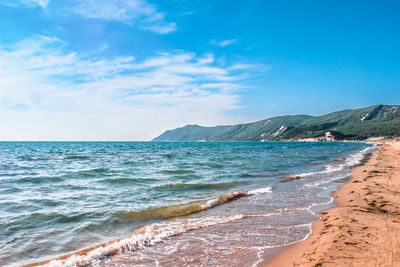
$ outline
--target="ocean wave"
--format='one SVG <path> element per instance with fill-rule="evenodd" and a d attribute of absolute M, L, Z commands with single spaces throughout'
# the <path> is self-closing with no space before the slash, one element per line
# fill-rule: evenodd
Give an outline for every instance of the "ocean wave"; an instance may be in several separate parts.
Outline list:
<path fill-rule="evenodd" d="M 165 206 L 159 208 L 142 211 L 133 211 L 126 213 L 122 215 L 123 219 L 127 221 L 136 220 L 144 220 L 156 218 L 162 218 L 166 219 L 176 217 L 180 217 L 184 216 L 209 209 L 232 201 L 244 197 L 251 196 L 260 194 L 271 193 L 271 187 L 262 188 L 245 191 L 237 191 L 233 192 L 208 200 L 202 200 L 181 204 Z"/>
<path fill-rule="evenodd" d="M 60 257 L 52 260 L 34 264 L 32 265 L 39 266 L 57 267 L 60 266 L 84 266 L 98 263 L 113 256 L 120 255 L 127 252 L 134 252 L 147 246 L 151 246 L 175 236 L 191 231 L 216 225 L 228 223 L 246 218 L 255 217 L 266 217 L 284 214 L 290 211 L 265 214 L 253 214 L 247 215 L 241 214 L 221 216 L 214 216 L 199 218 L 184 219 L 159 223 L 155 223 L 138 228 L 132 235 L 115 240 L 103 243 L 99 245 L 80 250 Z"/>
<path fill-rule="evenodd" d="M 250 190 L 247 192 L 249 196 L 250 195 L 255 195 L 267 193 L 270 193 L 272 189 L 271 187 L 264 187 L 266 188 L 262 188 Z"/>
<path fill-rule="evenodd" d="M 222 164 L 215 163 L 211 163 L 207 165 L 209 166 L 208 167 L 216 169 L 220 169 L 224 167 L 224 165 Z"/>
<path fill-rule="evenodd" d="M 323 163 L 321 162 L 308 162 L 307 165 L 320 165 Z"/>
<path fill-rule="evenodd" d="M 170 159 L 174 158 L 176 155 L 171 153 L 167 153 L 165 154 L 160 154 L 160 156 Z"/>
<path fill-rule="evenodd" d="M 287 177 L 293 179 L 308 177 L 309 176 L 321 174 L 326 174 L 342 170 L 342 169 L 352 167 L 361 163 L 362 160 L 367 153 L 370 153 L 376 149 L 376 146 L 370 146 L 372 147 L 367 147 L 353 154 L 346 158 L 342 164 L 332 164 L 325 166 L 323 171 L 310 172 L 306 173 L 294 174 Z"/>
<path fill-rule="evenodd" d="M 212 183 L 208 184 L 188 183 L 171 183 L 163 185 L 159 185 L 152 188 L 152 189 L 157 190 L 192 190 L 213 189 L 220 189 L 229 188 L 234 186 L 238 184 L 238 182 L 232 182 L 230 183 Z"/>
<path fill-rule="evenodd" d="M 169 174 L 181 174 L 194 173 L 194 171 L 193 170 L 183 169 L 175 169 L 173 170 L 163 170 L 162 172 Z"/>
<path fill-rule="evenodd" d="M 62 266 L 82 266 L 92 264 L 115 255 L 119 255 L 128 252 L 134 252 L 146 246 L 150 246 L 165 240 L 173 236 L 190 231 L 215 225 L 222 224 L 242 219 L 246 216 L 241 214 L 235 215 L 181 220 L 160 223 L 156 223 L 139 228 L 131 236 L 122 238 L 78 251 L 70 254 L 65 255 L 56 259 L 41 263 L 34 264 L 37 266 L 47 266 L 51 267 Z"/>
<path fill-rule="evenodd" d="M 245 177 L 269 177 L 274 176 L 277 174 L 273 173 L 245 173 L 240 176 Z"/>
<path fill-rule="evenodd" d="M 20 160 L 29 161 L 35 161 L 58 160 L 64 160 L 62 159 L 71 160 L 85 160 L 90 159 L 90 157 L 86 155 L 75 155 L 57 156 L 45 156 L 47 157 L 39 156 L 23 155 L 19 157 Z"/>
<path fill-rule="evenodd" d="M 107 178 L 98 180 L 95 182 L 110 184 L 131 184 L 131 183 L 135 184 L 139 184 L 144 182 L 159 181 L 158 179 L 154 178 L 138 178 L 120 177 L 110 177 L 112 178 Z"/>
<path fill-rule="evenodd" d="M 90 159 L 90 157 L 85 155 L 67 155 L 69 156 L 65 156 L 63 159 L 71 160 L 76 159 L 77 159 L 83 160 Z"/>
<path fill-rule="evenodd" d="M 64 181 L 64 178 L 61 176 L 29 176 L 27 177 L 22 177 L 10 179 L 14 183 L 20 184 L 21 183 L 27 183 L 40 184 L 54 182 L 60 182 Z"/>
<path fill-rule="evenodd" d="M 31 156 L 26 154 L 26 155 L 19 156 L 18 159 L 24 161 L 33 161 L 38 160 L 42 160 L 45 158 Z"/>
<path fill-rule="evenodd" d="M 194 164 L 199 166 L 206 167 L 213 169 L 219 169 L 224 168 L 224 165 L 220 163 L 210 162 L 199 162 Z"/>
<path fill-rule="evenodd" d="M 346 158 L 344 163 L 342 164 L 341 165 L 341 169 L 346 168 L 350 168 L 360 164 L 364 158 L 368 153 L 371 153 L 376 150 L 376 146 L 374 145 L 375 146 L 368 147 L 353 154 Z M 343 179 L 345 179 L 349 177 L 349 173 L 345 173 L 345 174 L 338 175 L 331 177 L 327 177 L 324 179 L 310 183 L 308 183 L 301 186 L 305 187 L 314 187 L 331 182 Z M 321 172 L 318 173 L 324 173 L 336 171 L 333 169 L 331 171 Z"/>
<path fill-rule="evenodd" d="M 107 168 L 94 168 L 92 169 L 82 169 L 77 172 L 79 174 L 85 176 L 97 176 L 98 174 L 102 174 L 107 172 L 110 170 Z"/>

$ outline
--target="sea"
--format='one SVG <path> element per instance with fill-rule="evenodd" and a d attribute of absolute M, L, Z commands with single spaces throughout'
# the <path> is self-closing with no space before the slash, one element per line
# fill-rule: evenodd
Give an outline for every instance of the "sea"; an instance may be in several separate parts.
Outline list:
<path fill-rule="evenodd" d="M 18 266 L 37 263 L 48 266 L 261 266 L 262 261 L 272 256 L 271 252 L 305 239 L 311 232 L 311 223 L 319 218 L 316 212 L 336 205 L 330 194 L 348 180 L 352 167 L 360 164 L 365 157 L 376 149 L 372 144 L 348 142 L 128 142 L 0 142 L 0 266 Z"/>

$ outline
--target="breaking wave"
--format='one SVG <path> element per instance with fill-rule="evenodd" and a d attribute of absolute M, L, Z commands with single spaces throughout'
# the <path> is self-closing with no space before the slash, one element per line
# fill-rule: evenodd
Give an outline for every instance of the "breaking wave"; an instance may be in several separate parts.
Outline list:
<path fill-rule="evenodd" d="M 179 217 L 202 211 L 215 207 L 240 198 L 255 195 L 267 193 L 271 192 L 271 186 L 263 188 L 245 191 L 237 191 L 233 192 L 208 200 L 200 200 L 182 204 L 172 205 L 162 207 L 154 209 L 136 212 L 137 211 L 132 211 L 124 214 L 123 219 L 128 221 L 135 220 L 143 220 L 157 218 L 162 218 L 166 219 L 175 217 Z"/>
<path fill-rule="evenodd" d="M 332 164 L 325 166 L 323 171 L 320 171 L 304 173 L 296 174 L 287 177 L 293 179 L 306 177 L 314 175 L 322 174 L 326 174 L 342 170 L 342 169 L 352 167 L 361 163 L 362 160 L 367 153 L 370 153 L 376 150 L 376 146 L 370 146 L 372 147 L 367 147 L 351 155 L 345 159 L 343 163 L 339 164 Z"/>
<path fill-rule="evenodd" d="M 176 235 L 186 232 L 219 224 L 228 223 L 245 218 L 256 217 L 266 217 L 290 212 L 288 211 L 282 211 L 282 212 L 267 214 L 257 214 L 247 215 L 241 214 L 222 216 L 214 216 L 202 218 L 194 218 L 175 220 L 147 225 L 139 228 L 130 236 L 107 242 L 71 253 L 52 260 L 30 265 L 31 266 L 82 266 L 94 263 L 127 252 L 133 252 L 146 246 L 150 246 Z M 271 192 L 271 187 L 267 187 L 251 190 L 234 192 L 206 201 L 200 201 L 177 205 L 163 207 L 156 209 L 139 212 L 130 212 L 125 215 L 127 219 L 145 219 L 161 217 L 168 218 L 182 216 L 201 211 L 244 197 L 267 193 Z"/>

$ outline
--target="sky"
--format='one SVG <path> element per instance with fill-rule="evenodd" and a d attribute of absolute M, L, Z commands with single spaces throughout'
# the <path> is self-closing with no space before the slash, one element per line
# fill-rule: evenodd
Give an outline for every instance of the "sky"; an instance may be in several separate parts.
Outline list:
<path fill-rule="evenodd" d="M 166 130 L 190 124 L 209 126 L 251 122 L 279 115 L 296 114 L 320 115 L 338 110 L 357 108 L 378 104 L 400 104 L 400 1 L 305 0 L 279 1 L 170 0 L 166 1 L 144 0 L 0 0 L 0 140 L 131 141 L 150 140 Z"/>

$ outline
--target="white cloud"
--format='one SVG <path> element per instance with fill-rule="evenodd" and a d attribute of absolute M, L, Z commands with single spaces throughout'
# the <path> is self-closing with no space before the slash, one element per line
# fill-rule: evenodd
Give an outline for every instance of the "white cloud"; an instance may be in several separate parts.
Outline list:
<path fill-rule="evenodd" d="M 129 20 L 139 17 L 143 17 L 151 21 L 163 19 L 164 15 L 156 10 L 155 7 L 149 4 L 143 0 L 73 0 L 70 9 L 76 13 L 80 14 L 83 16 L 93 18 L 100 18 L 110 20 L 118 20 L 122 21 Z"/>
<path fill-rule="evenodd" d="M 51 0 L 1 0 L 0 3 L 1 4 L 13 7 L 17 7 L 22 4 L 22 5 L 26 5 L 31 7 L 35 7 L 39 6 L 44 9 L 46 9 L 50 1 Z"/>
<path fill-rule="evenodd" d="M 159 33 L 164 34 L 172 32 L 177 30 L 177 27 L 175 22 L 171 22 L 171 23 L 164 25 L 158 25 L 146 26 L 143 28 Z"/>
<path fill-rule="evenodd" d="M 237 39 L 228 39 L 230 40 L 217 41 L 215 40 L 211 41 L 212 44 L 217 45 L 221 47 L 225 47 L 234 43 L 238 41 Z"/>
<path fill-rule="evenodd" d="M 166 14 L 157 10 L 156 6 L 150 4 L 145 0 L 65 0 L 63 1 L 54 1 L 54 6 L 57 5 L 57 9 L 76 14 L 87 18 L 98 19 L 102 19 L 108 21 L 118 21 L 136 26 L 143 29 L 153 31 L 162 34 L 166 34 L 177 30 L 177 26 L 175 22 L 166 21 Z M 11 6 L 26 5 L 31 7 L 40 6 L 47 11 L 51 12 L 51 10 L 47 10 L 50 0 L 0 0 L 0 3 Z"/>
<path fill-rule="evenodd" d="M 40 6 L 44 9 L 46 9 L 50 1 L 51 0 L 26 0 L 24 1 L 31 2 L 35 3 Z"/>
<path fill-rule="evenodd" d="M 201 56 L 188 52 L 162 53 L 139 62 L 129 56 L 109 58 L 95 58 L 65 50 L 63 42 L 55 37 L 37 36 L 12 45 L 0 47 L 0 124 L 3 140 L 147 140 L 159 134 L 164 130 L 192 123 L 211 125 L 238 121 L 226 115 L 227 111 L 238 108 L 240 98 L 236 91 L 241 88 L 241 80 L 245 75 L 238 75 L 236 65 L 222 65 L 210 54 Z"/>
<path fill-rule="evenodd" d="M 138 24 L 141 28 L 153 31 L 159 33 L 164 34 L 177 30 L 176 22 L 169 22 L 165 20 L 165 14 L 157 10 L 155 6 L 150 4 L 144 0 L 73 0 L 70 5 L 69 10 L 77 14 L 90 18 L 95 18 L 114 21 L 120 21 L 132 24 Z"/>

